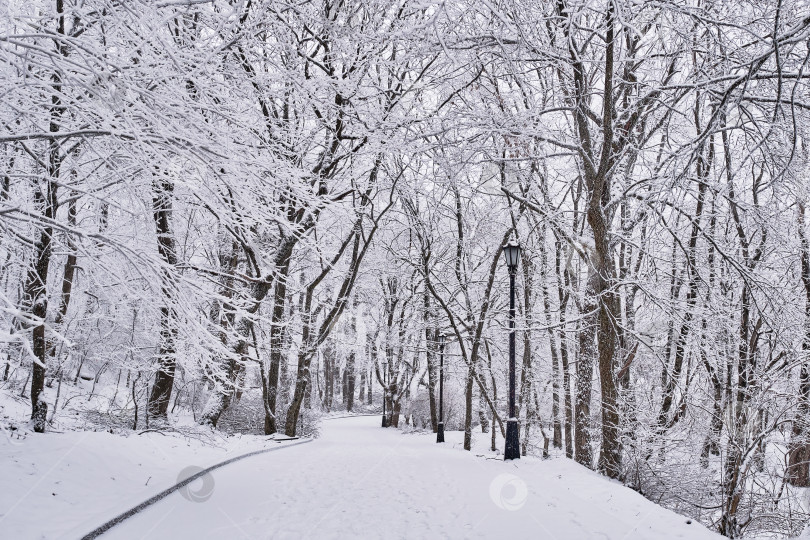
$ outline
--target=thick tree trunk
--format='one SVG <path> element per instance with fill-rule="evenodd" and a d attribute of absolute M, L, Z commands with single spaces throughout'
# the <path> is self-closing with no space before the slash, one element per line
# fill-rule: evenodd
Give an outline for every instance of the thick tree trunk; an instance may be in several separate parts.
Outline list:
<path fill-rule="evenodd" d="M 474 362 L 469 363 L 465 385 L 465 409 L 464 432 L 464 439 L 463 448 L 468 451 L 471 450 L 472 432 L 473 404 L 473 379 L 475 375 Z"/>
<path fill-rule="evenodd" d="M 153 183 L 153 214 L 156 230 L 159 253 L 165 264 L 161 271 L 161 287 L 162 305 L 160 311 L 160 342 L 158 356 L 158 368 L 147 404 L 147 413 L 150 418 L 166 418 L 174 381 L 175 363 L 175 343 L 178 330 L 176 311 L 174 305 L 176 290 L 173 273 L 177 263 L 176 244 L 171 224 L 173 208 L 173 199 L 174 183 L 161 173 L 156 173 Z"/>
<path fill-rule="evenodd" d="M 35 257 L 28 271 L 23 291 L 23 304 L 29 307 L 33 317 L 37 322 L 32 331 L 33 342 L 32 347 L 33 352 L 30 395 L 32 408 L 31 417 L 34 431 L 41 433 L 46 429 L 47 405 L 41 398 L 45 380 L 47 355 L 47 346 L 45 332 L 45 322 L 47 315 L 47 286 L 53 228 L 48 226 L 42 228 L 35 246 Z M 49 179 L 46 183 L 46 194 L 39 185 L 35 194 L 35 203 L 47 220 L 53 219 L 56 212 L 56 184 Z"/>
<path fill-rule="evenodd" d="M 216 387 L 214 391 L 209 397 L 202 414 L 199 423 L 205 425 L 216 427 L 221 417 L 231 403 L 233 392 L 233 386 L 238 375 L 240 367 L 238 363 L 232 359 L 227 362 L 225 378 L 226 382 L 222 388 Z"/>
<path fill-rule="evenodd" d="M 619 478 L 621 471 L 621 451 L 619 403 L 615 364 L 617 335 L 615 325 L 621 320 L 620 316 L 618 296 L 612 286 L 612 261 L 608 247 L 608 238 L 603 215 L 595 220 L 589 211 L 589 222 L 594 233 L 597 259 L 598 290 L 598 327 L 599 331 L 598 346 L 598 354 L 601 396 L 602 442 L 598 468 L 611 478 Z"/>
<path fill-rule="evenodd" d="M 270 332 L 270 343 L 271 347 L 270 362 L 267 379 L 267 408 L 265 422 L 265 435 L 277 433 L 276 411 L 280 365 L 282 361 L 284 338 L 284 318 L 287 294 L 287 281 L 290 265 L 290 257 L 292 250 L 290 250 L 278 268 L 278 275 L 275 282 L 274 299 Z"/>
<path fill-rule="evenodd" d="M 36 322 L 32 332 L 32 353 L 33 351 L 30 394 L 32 409 L 31 418 L 35 432 L 44 432 L 47 420 L 47 404 L 41 399 L 45 381 L 47 356 L 47 347 L 45 323 L 48 309 L 47 288 L 52 247 L 53 227 L 49 224 L 55 219 L 58 206 L 57 192 L 63 157 L 59 141 L 53 138 L 48 144 L 47 177 L 43 184 L 36 182 L 34 197 L 34 206 L 45 220 L 34 247 L 34 257 L 28 270 L 23 290 L 22 300 L 25 308 L 30 310 L 32 317 Z M 62 76 L 60 70 L 54 70 L 51 76 L 51 102 L 49 112 L 49 131 L 54 134 L 60 131 L 60 125 L 65 109 L 62 99 Z M 56 0 L 57 26 L 55 30 L 57 34 L 64 36 L 66 32 L 63 0 Z M 68 57 L 67 42 L 58 38 L 55 42 L 56 53 L 63 57 Z"/>
<path fill-rule="evenodd" d="M 223 274 L 220 280 L 220 295 L 225 302 L 215 301 L 212 306 L 210 316 L 211 323 L 219 326 L 219 337 L 222 344 L 227 345 L 229 337 L 228 332 L 233 329 L 236 319 L 236 314 L 231 300 L 234 293 L 234 274 L 238 265 L 239 244 L 233 240 L 229 243 L 222 243 L 218 257 L 220 268 Z M 210 396 L 199 422 L 214 427 L 230 403 L 231 388 L 228 383 L 234 378 L 237 367 L 233 361 L 227 359 L 224 364 L 225 370 L 225 384 L 218 384 L 214 381 L 216 393 Z M 241 333 L 237 335 L 237 339 L 244 341 L 247 337 L 246 333 L 252 333 L 252 325 L 248 320 L 242 320 L 240 327 Z M 240 350 L 240 345 L 238 341 L 236 348 Z"/>
<path fill-rule="evenodd" d="M 311 380 L 310 367 L 313 354 L 306 348 L 310 346 L 311 321 L 309 319 L 310 315 L 309 311 L 311 306 L 307 305 L 302 315 L 305 318 L 302 336 L 302 346 L 299 350 L 298 357 L 296 380 L 291 401 L 287 413 L 285 425 L 285 435 L 292 437 L 297 435 L 298 420 L 300 413 L 301 405 L 304 399 L 306 391 L 311 385 Z"/>
<path fill-rule="evenodd" d="M 576 390 L 575 413 L 575 461 L 589 468 L 593 468 L 593 454 L 590 430 L 590 412 L 592 393 L 592 385 L 594 361 L 596 356 L 596 338 L 597 309 L 594 286 L 596 278 L 595 269 L 589 264 L 589 274 L 587 280 L 583 306 L 580 314 L 579 343 L 579 349 L 576 367 Z"/>

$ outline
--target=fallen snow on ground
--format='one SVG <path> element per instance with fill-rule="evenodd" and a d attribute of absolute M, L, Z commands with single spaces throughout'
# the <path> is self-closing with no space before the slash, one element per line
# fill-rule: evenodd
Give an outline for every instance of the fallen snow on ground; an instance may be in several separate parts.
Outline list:
<path fill-rule="evenodd" d="M 205 467 L 254 450 L 286 444 L 255 436 L 225 437 L 207 433 L 201 428 L 196 432 L 162 434 L 154 432 L 124 436 L 101 432 L 75 432 L 38 434 L 23 433 L 24 437 L 6 430 L 0 438 L 0 539 L 7 540 L 78 538 L 98 525 L 174 484 L 195 465 Z"/>
<path fill-rule="evenodd" d="M 189 492 L 173 494 L 104 534 L 101 539 L 158 539 L 371 538 L 463 538 L 634 539 L 720 539 L 701 525 L 652 503 L 637 493 L 563 458 L 548 460 L 529 458 L 507 463 L 490 454 L 463 452 L 460 432 L 447 432 L 445 445 L 436 444 L 434 434 L 406 434 L 394 429 L 380 429 L 377 416 L 324 420 L 320 438 L 311 443 L 246 459 L 217 470 L 189 486 Z M 36 538 L 45 530 L 45 538 L 94 514 L 126 509 L 120 491 L 133 496 L 147 475 L 159 475 L 161 481 L 170 481 L 184 458 L 200 464 L 215 455 L 185 446 L 162 448 L 160 437 L 112 439 L 101 434 L 73 434 L 62 436 L 58 451 L 55 444 L 32 440 L 30 450 L 43 449 L 39 457 L 48 458 L 26 478 L 20 473 L 30 465 L 3 465 L 2 478 L 9 467 L 15 478 L 11 491 L 1 496 L 4 509 L 34 484 L 34 493 L 11 513 L 8 520 L 16 532 L 7 538 Z M 38 458 L 20 450 L 17 461 L 34 462 Z M 74 512 L 81 514 L 58 526 L 45 527 L 66 519 Z M 130 456 L 147 455 L 138 466 Z M 49 472 L 60 452 L 65 457 Z M 145 487 L 139 488 L 144 499 L 149 493 Z M 127 471 L 120 468 L 124 461 L 130 461 Z M 3 521 L 0 531 L 8 532 Z"/>

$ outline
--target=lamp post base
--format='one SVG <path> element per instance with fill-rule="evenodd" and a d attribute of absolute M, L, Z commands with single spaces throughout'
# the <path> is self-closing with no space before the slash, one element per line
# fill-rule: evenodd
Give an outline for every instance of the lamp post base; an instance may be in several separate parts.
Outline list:
<path fill-rule="evenodd" d="M 445 442 L 444 433 L 444 424 L 443 422 L 439 422 L 437 428 L 437 438 L 436 442 L 439 443 L 443 443 Z"/>
<path fill-rule="evenodd" d="M 519 435 L 517 419 L 512 418 L 507 421 L 506 438 L 505 443 L 504 460 L 519 459 L 520 455 Z"/>
<path fill-rule="evenodd" d="M 386 415 L 384 415 L 383 414 L 382 419 L 381 427 L 386 428 L 388 427 L 388 424 Z"/>

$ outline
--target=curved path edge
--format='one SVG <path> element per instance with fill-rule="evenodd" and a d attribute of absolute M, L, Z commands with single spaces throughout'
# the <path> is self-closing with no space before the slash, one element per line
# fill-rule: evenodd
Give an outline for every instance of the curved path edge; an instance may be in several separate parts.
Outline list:
<path fill-rule="evenodd" d="M 253 456 L 312 442 L 315 439 L 308 439 L 277 447 L 266 448 L 246 453 L 229 459 L 204 469 L 169 488 L 162 491 L 143 502 L 122 513 L 81 537 L 81 540 L 92 540 L 98 537 L 110 529 L 146 508 L 159 501 L 176 491 L 212 471 L 237 461 Z"/>

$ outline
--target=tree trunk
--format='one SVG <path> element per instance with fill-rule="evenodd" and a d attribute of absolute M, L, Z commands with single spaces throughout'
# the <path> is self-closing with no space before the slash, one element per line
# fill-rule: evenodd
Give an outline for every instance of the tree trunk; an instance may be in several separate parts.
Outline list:
<path fill-rule="evenodd" d="M 327 412 L 331 411 L 334 389 L 334 369 L 333 365 L 334 359 L 334 349 L 330 340 L 328 341 L 323 348 L 324 374 L 324 407 Z"/>
<path fill-rule="evenodd" d="M 595 290 L 596 271 L 590 263 L 584 300 L 580 314 L 579 343 L 579 351 L 576 366 L 576 373 L 575 432 L 575 461 L 589 468 L 593 468 L 593 455 L 590 430 L 590 411 L 592 392 L 593 367 L 596 354 L 595 332 L 597 320 Z"/>
<path fill-rule="evenodd" d="M 64 267 L 61 292 L 61 297 L 59 309 L 54 320 L 54 326 L 59 329 L 63 323 L 69 307 L 71 298 L 77 262 L 76 245 L 69 231 L 67 241 L 68 255 Z M 72 198 L 69 202 L 68 209 L 68 223 L 69 227 L 75 227 L 76 223 L 77 209 L 76 200 Z M 56 347 L 52 344 L 50 348 L 50 353 L 53 357 L 56 352 Z"/>
<path fill-rule="evenodd" d="M 355 370 L 355 353 L 353 350 L 347 359 L 346 371 L 346 376 L 347 382 L 346 387 L 347 391 L 346 398 L 346 406 L 348 412 L 352 412 L 354 405 L 354 399 L 356 379 Z"/>
<path fill-rule="evenodd" d="M 265 435 L 277 433 L 276 411 L 280 365 L 282 361 L 285 328 L 284 330 L 284 318 L 287 294 L 287 281 L 290 265 L 290 258 L 292 250 L 284 257 L 278 269 L 278 275 L 275 282 L 274 299 L 270 332 L 270 343 L 271 347 L 270 362 L 267 379 L 267 408 L 265 422 Z"/>
<path fill-rule="evenodd" d="M 544 314 L 544 322 L 548 328 L 548 333 L 552 365 L 552 407 L 553 441 L 553 448 L 562 448 L 562 421 L 560 415 L 560 362 L 556 340 L 557 336 L 552 324 L 550 299 L 547 285 L 548 267 L 548 259 L 545 244 L 545 228 L 540 239 L 541 270 L 543 277 L 540 284 L 540 292 L 542 299 Z"/>
<path fill-rule="evenodd" d="M 33 428 L 35 432 L 44 433 L 47 420 L 47 405 L 41 398 L 45 382 L 47 355 L 47 345 L 45 332 L 48 307 L 47 288 L 52 247 L 53 227 L 49 224 L 55 219 L 58 206 L 57 192 L 63 157 L 59 141 L 53 138 L 48 144 L 47 177 L 44 188 L 40 182 L 35 183 L 34 206 L 45 219 L 34 247 L 34 257 L 28 270 L 23 290 L 23 307 L 29 311 L 36 322 L 32 332 L 32 346 L 31 399 Z M 49 112 L 49 132 L 56 133 L 61 129 L 60 122 L 65 110 L 61 97 L 62 93 L 62 76 L 60 70 L 54 70 L 51 76 L 51 100 Z M 56 0 L 57 26 L 55 30 L 57 34 L 64 36 L 66 32 L 63 0 Z M 56 53 L 63 57 L 67 57 L 68 53 L 66 41 L 58 38 L 55 42 Z"/>
<path fill-rule="evenodd" d="M 798 226 L 801 249 L 800 259 L 801 265 L 801 279 L 805 294 L 805 330 L 802 345 L 802 351 L 804 358 L 800 368 L 798 402 L 796 416 L 793 422 L 792 431 L 792 437 L 788 451 L 788 464 L 785 476 L 786 481 L 797 487 L 810 487 L 810 250 L 805 229 L 805 207 L 801 202 L 798 206 Z"/>
<path fill-rule="evenodd" d="M 176 290 L 173 272 L 177 264 L 176 243 L 171 224 L 173 208 L 173 199 L 174 183 L 165 175 L 158 172 L 153 177 L 153 214 L 156 230 L 159 253 L 165 264 L 161 271 L 161 287 L 162 305 L 160 311 L 160 341 L 158 357 L 158 368 L 147 404 L 147 416 L 152 419 L 166 418 L 174 380 L 175 364 L 175 343 L 178 330 L 176 311 L 174 305 Z"/>
<path fill-rule="evenodd" d="M 472 430 L 473 402 L 473 379 L 475 374 L 474 363 L 471 361 L 469 365 L 465 385 L 465 409 L 464 432 L 464 439 L 463 448 L 468 451 L 471 450 Z"/>
<path fill-rule="evenodd" d="M 532 337 L 531 330 L 533 323 L 532 312 L 533 282 L 534 266 L 530 257 L 528 249 L 521 249 L 521 256 L 523 279 L 523 298 L 520 306 L 525 323 L 525 329 L 522 333 L 523 341 L 523 361 L 520 376 L 520 409 L 516 411 L 516 417 L 520 417 L 522 411 L 524 418 L 523 428 L 524 432 L 522 443 L 522 453 L 525 457 L 532 422 L 537 412 L 533 408 L 532 396 L 533 392 L 532 365 Z"/>
<path fill-rule="evenodd" d="M 428 288 L 425 285 L 423 293 L 423 313 L 425 324 L 425 334 L 426 356 L 428 380 L 428 391 L 431 427 L 433 432 L 436 433 L 438 428 L 438 416 L 436 395 L 437 379 L 437 373 L 435 355 L 435 344 L 438 340 L 439 331 L 435 326 L 435 314 L 432 310 Z"/>
<path fill-rule="evenodd" d="M 697 268 L 696 254 L 697 242 L 700 235 L 700 223 L 703 210 L 707 181 L 701 181 L 698 185 L 698 194 L 697 205 L 691 231 L 687 254 L 687 267 L 688 281 L 685 310 L 679 331 L 675 334 L 674 351 L 674 358 L 672 370 L 666 372 L 662 403 L 658 419 L 658 427 L 659 433 L 664 433 L 671 425 L 669 418 L 669 414 L 672 408 L 676 388 L 680 382 L 687 339 L 691 329 L 691 324 L 698 295 L 698 286 L 700 278 Z M 703 178 L 707 172 L 703 175 L 700 159 L 698 165 L 698 177 Z"/>
<path fill-rule="evenodd" d="M 567 306 L 571 294 L 566 291 L 570 285 L 569 271 L 564 267 L 562 245 L 558 239 L 555 243 L 555 262 L 557 277 L 557 284 L 559 308 L 559 326 L 558 330 L 560 359 L 563 379 L 564 409 L 565 454 L 569 459 L 574 457 L 574 449 L 573 430 L 574 424 L 571 385 L 571 373 L 569 365 L 568 340 L 566 329 L 567 317 Z"/>

